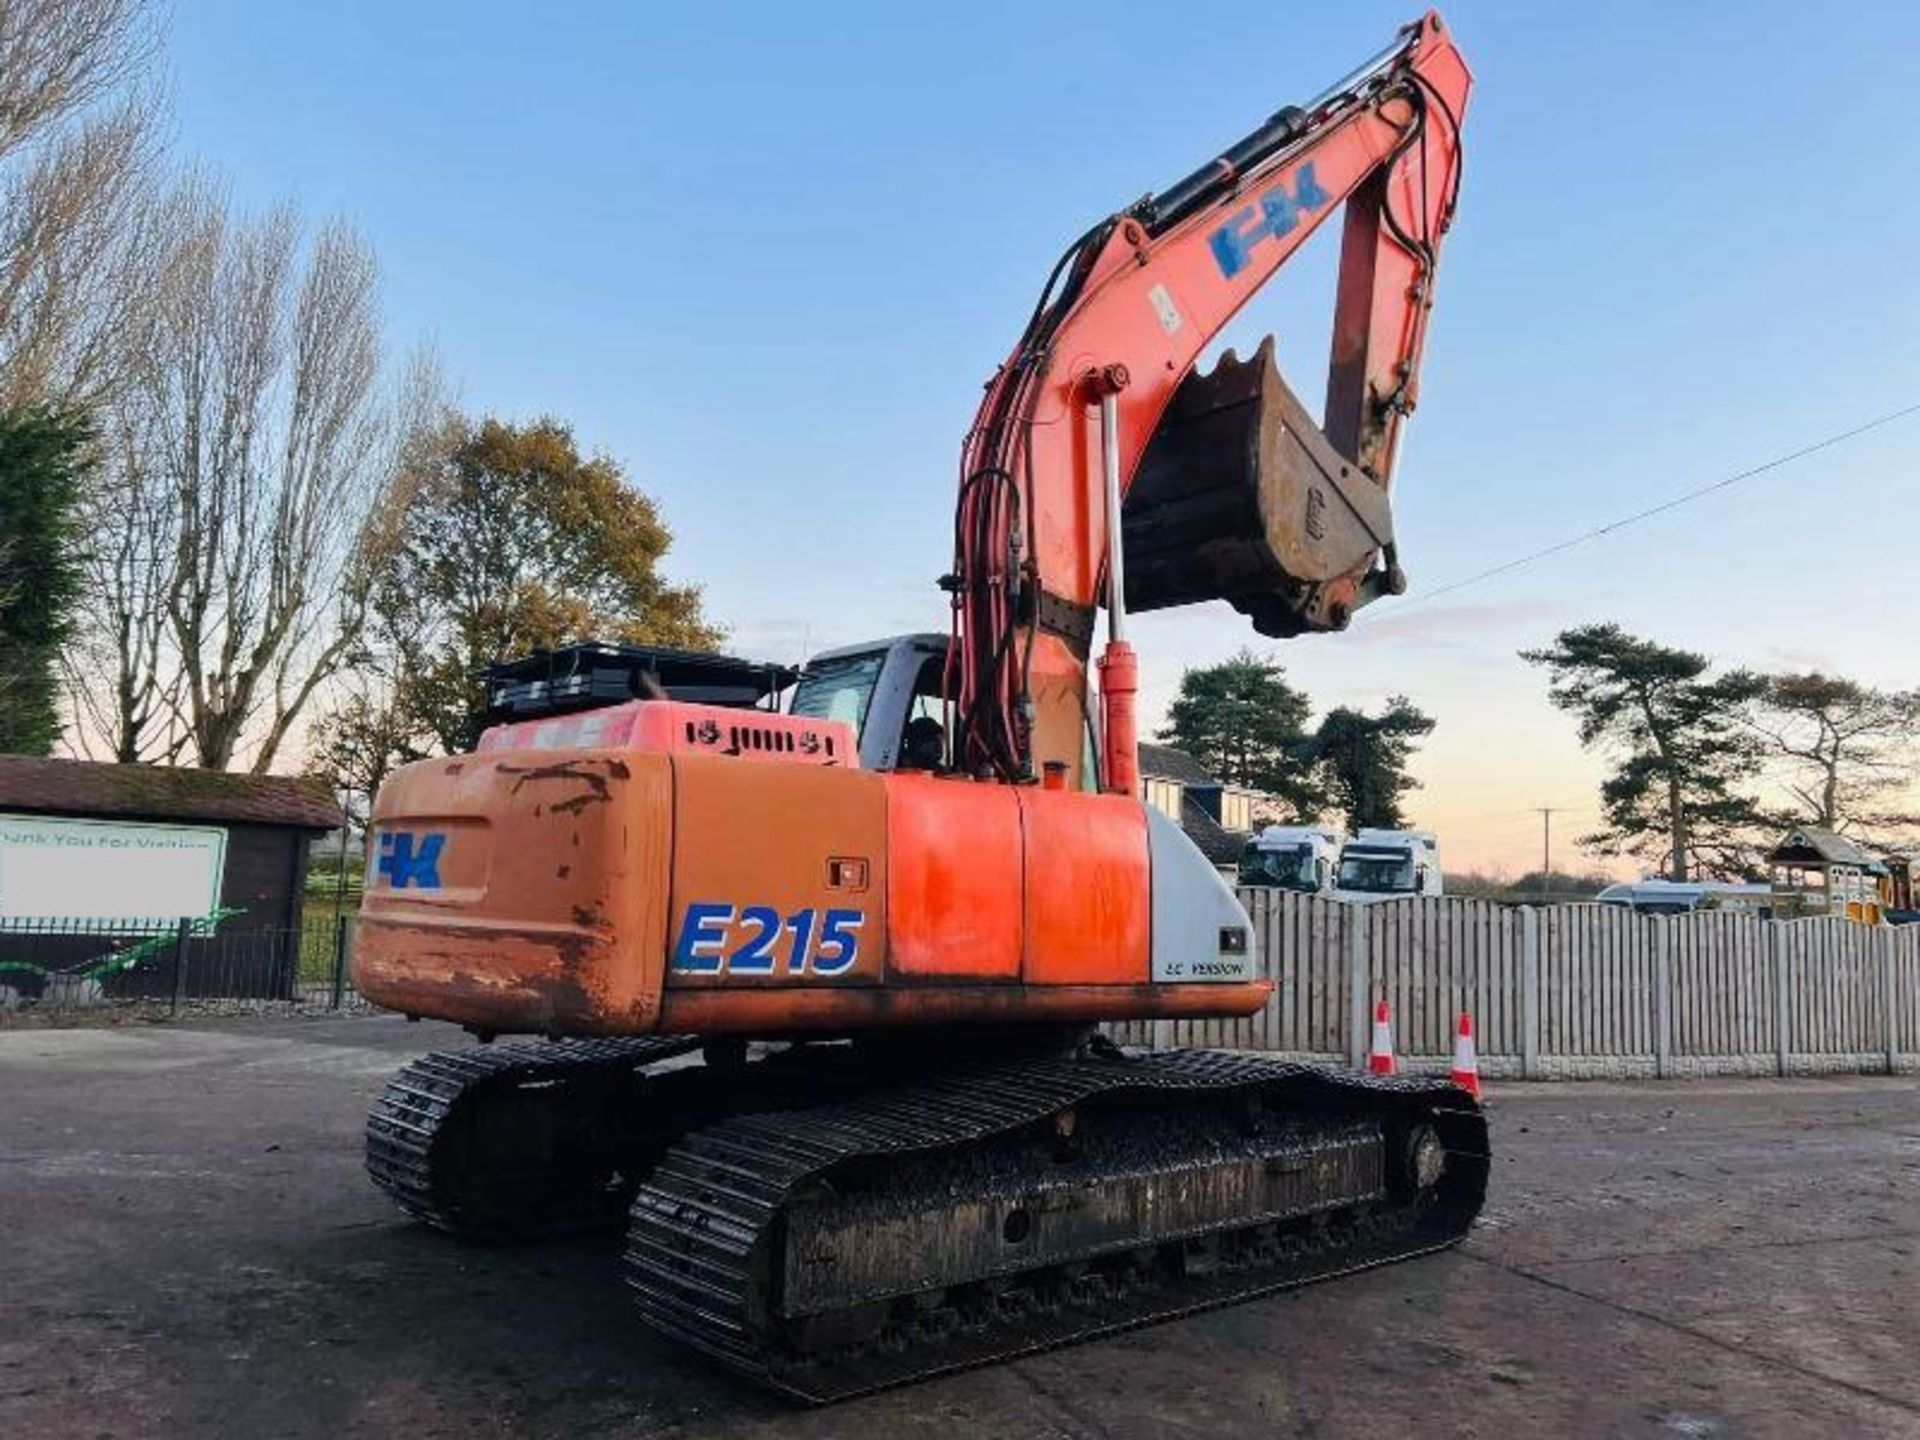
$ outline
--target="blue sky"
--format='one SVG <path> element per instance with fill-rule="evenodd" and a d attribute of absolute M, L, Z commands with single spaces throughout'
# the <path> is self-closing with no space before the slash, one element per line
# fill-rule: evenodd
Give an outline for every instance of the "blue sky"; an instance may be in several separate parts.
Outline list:
<path fill-rule="evenodd" d="M 1239 7 L 522 4 L 349 0 L 307 7 L 198 0 L 176 6 L 169 54 L 181 150 L 226 174 L 239 201 L 350 217 L 378 248 L 395 347 L 431 342 L 471 408 L 564 418 L 660 501 L 677 538 L 670 569 L 700 583 L 737 649 L 779 656 L 890 631 L 945 626 L 932 578 L 946 567 L 956 450 L 986 376 L 1011 342 L 1052 259 L 1089 222 L 1174 179 L 1282 104 L 1306 98 L 1387 41 L 1412 6 L 1358 3 Z M 1438 717 L 1415 813 L 1444 830 L 1450 864 L 1523 865 L 1536 853 L 1539 805 L 1591 806 L 1595 767 L 1514 653 L 1570 623 L 1603 618 L 1743 664 L 1827 667 L 1884 684 L 1914 685 L 1920 417 L 1533 568 L 1424 604 L 1418 594 L 1920 398 L 1920 190 L 1911 181 L 1916 61 L 1903 5 L 1459 3 L 1446 13 L 1476 74 L 1461 217 L 1445 254 L 1422 394 L 1396 483 L 1412 604 L 1376 606 L 1348 636 L 1266 643 L 1321 703 L 1372 703 L 1402 691 Z M 1228 338 L 1246 347 L 1273 329 L 1294 387 L 1314 397 L 1323 383 L 1332 233 L 1256 300 Z M 1237 616 L 1211 606 L 1139 624 L 1150 710 L 1163 706 L 1182 668 L 1257 639 Z"/>

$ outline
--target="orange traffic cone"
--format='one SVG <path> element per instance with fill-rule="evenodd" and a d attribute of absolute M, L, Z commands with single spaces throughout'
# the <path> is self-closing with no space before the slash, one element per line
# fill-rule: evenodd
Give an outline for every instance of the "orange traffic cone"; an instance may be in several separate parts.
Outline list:
<path fill-rule="evenodd" d="M 1393 1050 L 1389 1004 L 1383 999 L 1377 1003 L 1374 1015 L 1371 1048 L 1368 1061 L 1368 1069 L 1372 1074 L 1391 1075 L 1397 1071 Z"/>
<path fill-rule="evenodd" d="M 1477 1100 L 1482 1097 L 1471 1017 L 1468 1012 L 1462 1012 L 1460 1016 L 1450 1080 Z"/>

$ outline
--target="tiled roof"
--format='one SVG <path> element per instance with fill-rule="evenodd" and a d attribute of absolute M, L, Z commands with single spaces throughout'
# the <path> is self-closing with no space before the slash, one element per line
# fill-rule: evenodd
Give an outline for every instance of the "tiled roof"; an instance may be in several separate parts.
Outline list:
<path fill-rule="evenodd" d="M 1200 761 L 1186 751 L 1174 747 L 1141 742 L 1137 746 L 1141 773 L 1145 777 L 1178 781 L 1184 784 L 1207 786 L 1218 786 L 1221 782 L 1211 775 Z"/>
<path fill-rule="evenodd" d="M 1860 866 L 1873 863 L 1872 858 L 1847 839 L 1825 828 L 1813 826 L 1800 826 L 1788 834 L 1776 847 L 1770 858 L 1782 861 L 1811 858 L 1823 863 Z"/>
<path fill-rule="evenodd" d="M 321 830 L 338 827 L 342 815 L 327 783 L 316 777 L 258 776 L 192 768 L 167 767 L 0 755 L 0 811 L 85 817 L 274 824 Z"/>

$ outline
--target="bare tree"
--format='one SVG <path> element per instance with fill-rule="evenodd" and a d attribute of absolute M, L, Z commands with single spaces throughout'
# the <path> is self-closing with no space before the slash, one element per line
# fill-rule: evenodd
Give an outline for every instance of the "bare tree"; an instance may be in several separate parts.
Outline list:
<path fill-rule="evenodd" d="M 155 41 L 148 0 L 0 0 L 0 159 L 31 142 L 136 79 L 149 58 Z"/>
<path fill-rule="evenodd" d="M 1886 692 L 1840 677 L 1807 673 L 1768 676 L 1753 723 L 1781 772 L 1781 782 L 1795 805 L 1790 820 L 1873 839 L 1886 839 L 1890 832 L 1911 832 L 1920 818 L 1899 808 L 1897 800 L 1920 771 L 1920 691 Z"/>
<path fill-rule="evenodd" d="M 167 601 L 177 550 L 178 516 L 163 483 L 149 468 L 150 458 L 134 407 L 123 407 L 110 418 L 116 429 L 101 439 L 106 462 L 86 506 L 82 524 L 90 539 L 86 559 L 89 585 L 84 627 L 63 658 L 75 724 L 69 733 L 83 756 L 125 763 L 170 763 L 177 760 L 189 738 L 181 723 L 181 670 L 170 659 Z"/>
<path fill-rule="evenodd" d="M 405 432 L 403 395 L 383 383 L 374 257 L 344 224 L 328 224 L 308 240 L 290 209 L 241 217 L 208 185 L 198 181 L 176 207 L 175 239 L 129 381 L 108 403 L 118 444 L 97 515 L 94 598 L 86 648 L 73 675 L 95 742 L 121 759 L 182 758 L 209 768 L 271 768 L 316 691 L 340 670 L 360 640 L 382 527 L 380 516 Z"/>
<path fill-rule="evenodd" d="M 0 404 L 93 402 L 121 377 L 128 329 L 138 323 L 152 289 L 152 269 L 164 241 L 164 216 L 155 208 L 153 176 L 159 153 L 154 95 L 137 87 L 155 40 L 148 0 L 0 0 Z"/>

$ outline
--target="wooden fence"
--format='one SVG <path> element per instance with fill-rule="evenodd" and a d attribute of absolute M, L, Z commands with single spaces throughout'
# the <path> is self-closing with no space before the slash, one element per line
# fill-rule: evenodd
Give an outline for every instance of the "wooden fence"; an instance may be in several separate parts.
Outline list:
<path fill-rule="evenodd" d="M 1125 1043 L 1268 1050 L 1360 1064 L 1367 1053 L 1372 1005 L 1382 997 L 1391 1003 L 1397 1054 L 1413 1069 L 1446 1068 L 1459 1013 L 1472 1013 L 1483 1074 L 1548 1078 L 1648 1075 L 1797 1073 L 1920 1070 L 1920 927 L 1871 927 L 1833 918 L 1773 922 L 1731 912 L 1648 918 L 1614 906 L 1505 907 L 1479 900 L 1443 897 L 1354 905 L 1282 891 L 1241 891 L 1256 928 L 1266 971 L 1280 982 L 1267 1008 L 1247 1019 L 1139 1022 L 1114 1027 Z"/>

